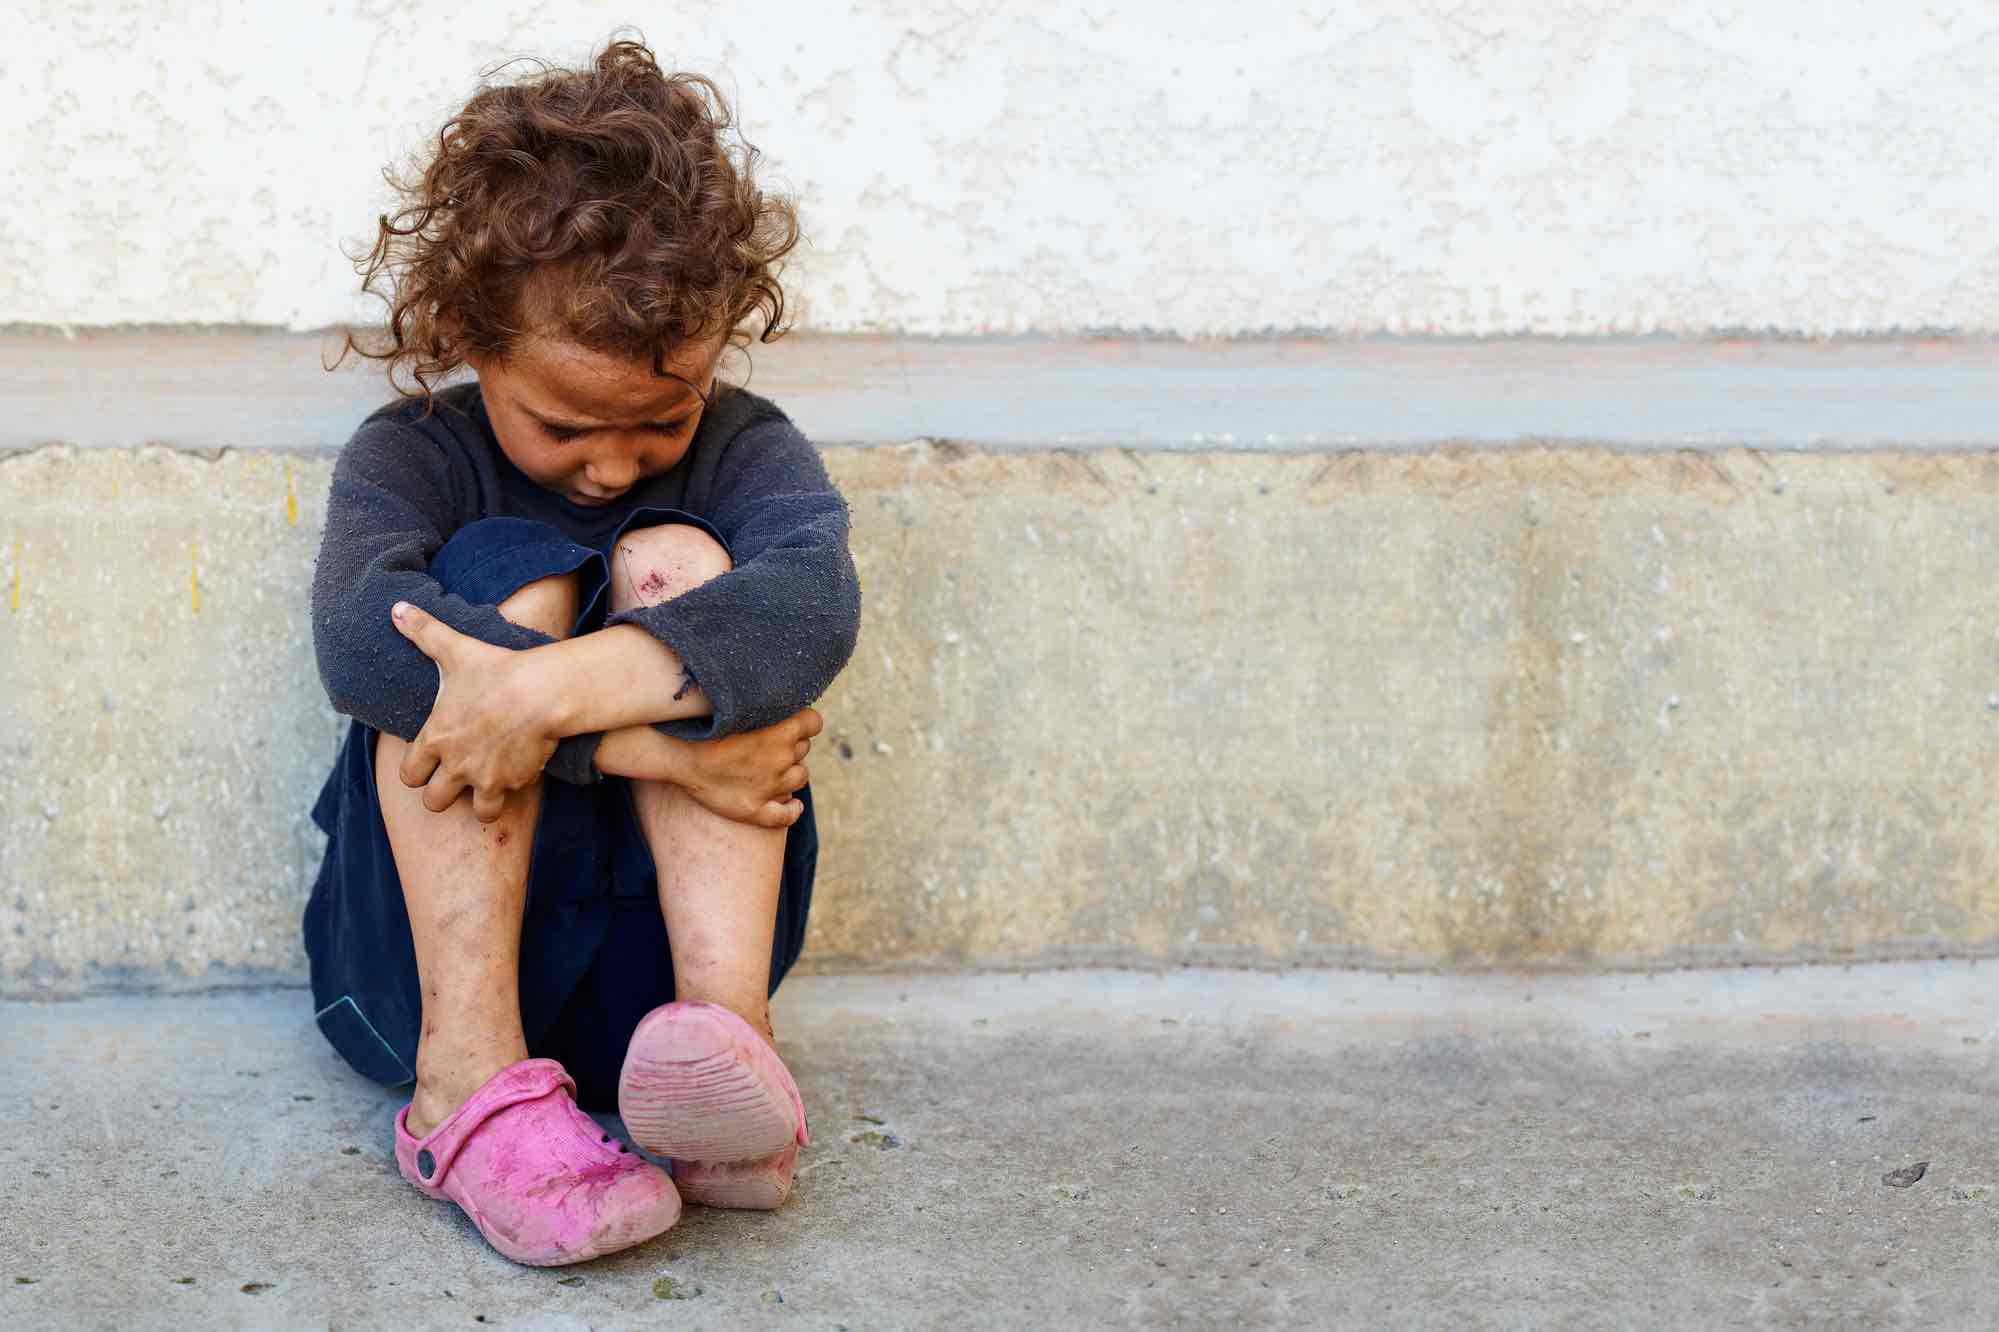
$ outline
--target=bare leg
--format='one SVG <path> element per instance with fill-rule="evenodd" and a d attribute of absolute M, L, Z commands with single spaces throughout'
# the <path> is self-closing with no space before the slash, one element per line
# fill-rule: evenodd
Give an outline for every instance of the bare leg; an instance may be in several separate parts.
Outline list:
<path fill-rule="evenodd" d="M 666 783 L 636 780 L 632 784 L 635 807 L 657 867 L 659 894 L 670 943 L 678 1000 L 712 1002 L 734 1011 L 770 1039 L 768 1003 L 770 957 L 787 832 L 733 822 L 709 811 L 680 788 Z M 693 526 L 669 525 L 629 534 L 613 554 L 612 606 L 619 610 L 668 600 L 730 569 L 727 553 Z"/>
<path fill-rule="evenodd" d="M 467 796 L 439 815 L 423 808 L 420 790 L 404 786 L 397 772 L 408 743 L 386 733 L 378 738 L 375 765 L 377 789 L 410 920 L 423 998 L 423 1023 L 417 1055 L 417 1081 L 407 1127 L 421 1138 L 498 1071 L 527 1057 L 519 1003 L 520 940 L 533 838 L 542 802 L 540 781 L 510 796 L 497 822 L 480 824 Z M 510 621 L 558 636 L 566 636 L 577 612 L 578 592 L 574 575 L 529 583 L 497 607 Z"/>

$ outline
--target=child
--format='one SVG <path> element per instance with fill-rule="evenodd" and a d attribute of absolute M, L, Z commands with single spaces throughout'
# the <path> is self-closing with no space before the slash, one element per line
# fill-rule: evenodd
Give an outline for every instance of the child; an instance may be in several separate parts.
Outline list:
<path fill-rule="evenodd" d="M 395 1124 L 397 1163 L 416 1189 L 458 1203 L 500 1253 L 528 1265 L 574 1263 L 647 1240 L 674 1224 L 683 1199 L 720 1206 L 777 1207 L 807 1133 L 798 1090 L 773 1048 L 766 1001 L 801 948 L 818 846 L 804 760 L 821 721 L 810 708 L 852 653 L 860 610 L 845 507 L 812 447 L 773 405 L 718 379 L 718 361 L 754 318 L 763 341 L 783 331 L 777 265 L 799 236 L 791 206 L 760 191 L 719 89 L 697 75 L 663 74 L 643 44 L 617 41 L 584 70 L 542 69 L 524 81 L 484 87 L 447 123 L 365 262 L 365 287 L 391 306 L 382 345 L 359 349 L 415 383 L 361 426 L 337 461 L 312 596 L 316 657 L 334 707 L 355 720 L 313 815 L 331 839 L 303 923 L 320 1029 L 362 1074 L 415 1088 Z M 635 1144 L 674 1162 L 671 1177 L 601 1132 L 577 1106 L 618 1109 Z M 434 387 L 463 365 L 477 382 Z"/>

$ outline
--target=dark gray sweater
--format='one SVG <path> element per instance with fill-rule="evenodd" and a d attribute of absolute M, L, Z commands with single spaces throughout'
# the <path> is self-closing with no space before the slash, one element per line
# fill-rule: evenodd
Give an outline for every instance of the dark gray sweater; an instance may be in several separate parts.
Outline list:
<path fill-rule="evenodd" d="M 505 620 L 495 609 L 446 595 L 426 571 L 432 557 L 458 528 L 484 517 L 514 516 L 547 522 L 583 545 L 601 546 L 636 507 L 671 507 L 705 518 L 722 534 L 735 560 L 734 570 L 672 601 L 611 616 L 610 623 L 635 622 L 676 651 L 713 704 L 711 717 L 662 724 L 662 731 L 695 740 L 769 726 L 819 698 L 851 656 L 859 626 L 859 586 L 848 546 L 848 511 L 813 447 L 774 405 L 744 390 L 721 388 L 705 411 L 687 455 L 671 471 L 640 483 L 611 505 L 587 509 L 541 488 L 517 470 L 497 446 L 476 383 L 441 390 L 428 417 L 419 403 L 392 403 L 365 420 L 336 462 L 312 596 L 315 651 L 322 680 L 335 709 L 381 731 L 413 739 L 436 700 L 438 670 L 391 623 L 390 608 L 406 599 L 461 632 L 499 646 L 523 650 L 552 640 Z M 545 771 L 572 784 L 599 780 L 592 758 L 600 735 L 565 738 Z"/>

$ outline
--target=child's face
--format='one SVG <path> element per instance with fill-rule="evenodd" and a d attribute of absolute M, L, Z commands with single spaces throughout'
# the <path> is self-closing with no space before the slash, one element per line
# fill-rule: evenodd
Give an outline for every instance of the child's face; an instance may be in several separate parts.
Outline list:
<path fill-rule="evenodd" d="M 664 362 L 670 377 L 656 376 L 651 362 L 593 350 L 566 340 L 538 337 L 525 340 L 503 356 L 470 357 L 499 446 L 511 462 L 537 484 L 579 504 L 596 507 L 612 502 L 639 481 L 668 471 L 686 454 L 703 411 L 703 397 L 711 393 L 722 337 L 679 349 Z"/>

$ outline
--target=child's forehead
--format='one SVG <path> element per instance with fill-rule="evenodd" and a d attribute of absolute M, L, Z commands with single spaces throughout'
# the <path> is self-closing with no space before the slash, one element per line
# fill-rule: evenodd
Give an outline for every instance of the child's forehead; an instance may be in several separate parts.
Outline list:
<path fill-rule="evenodd" d="M 721 349 L 719 339 L 678 347 L 662 361 L 666 375 L 657 374 L 652 358 L 632 356 L 590 348 L 566 337 L 538 336 L 523 340 L 506 359 L 509 376 L 536 400 L 580 414 L 597 415 L 655 412 L 700 400 L 710 380 Z"/>

